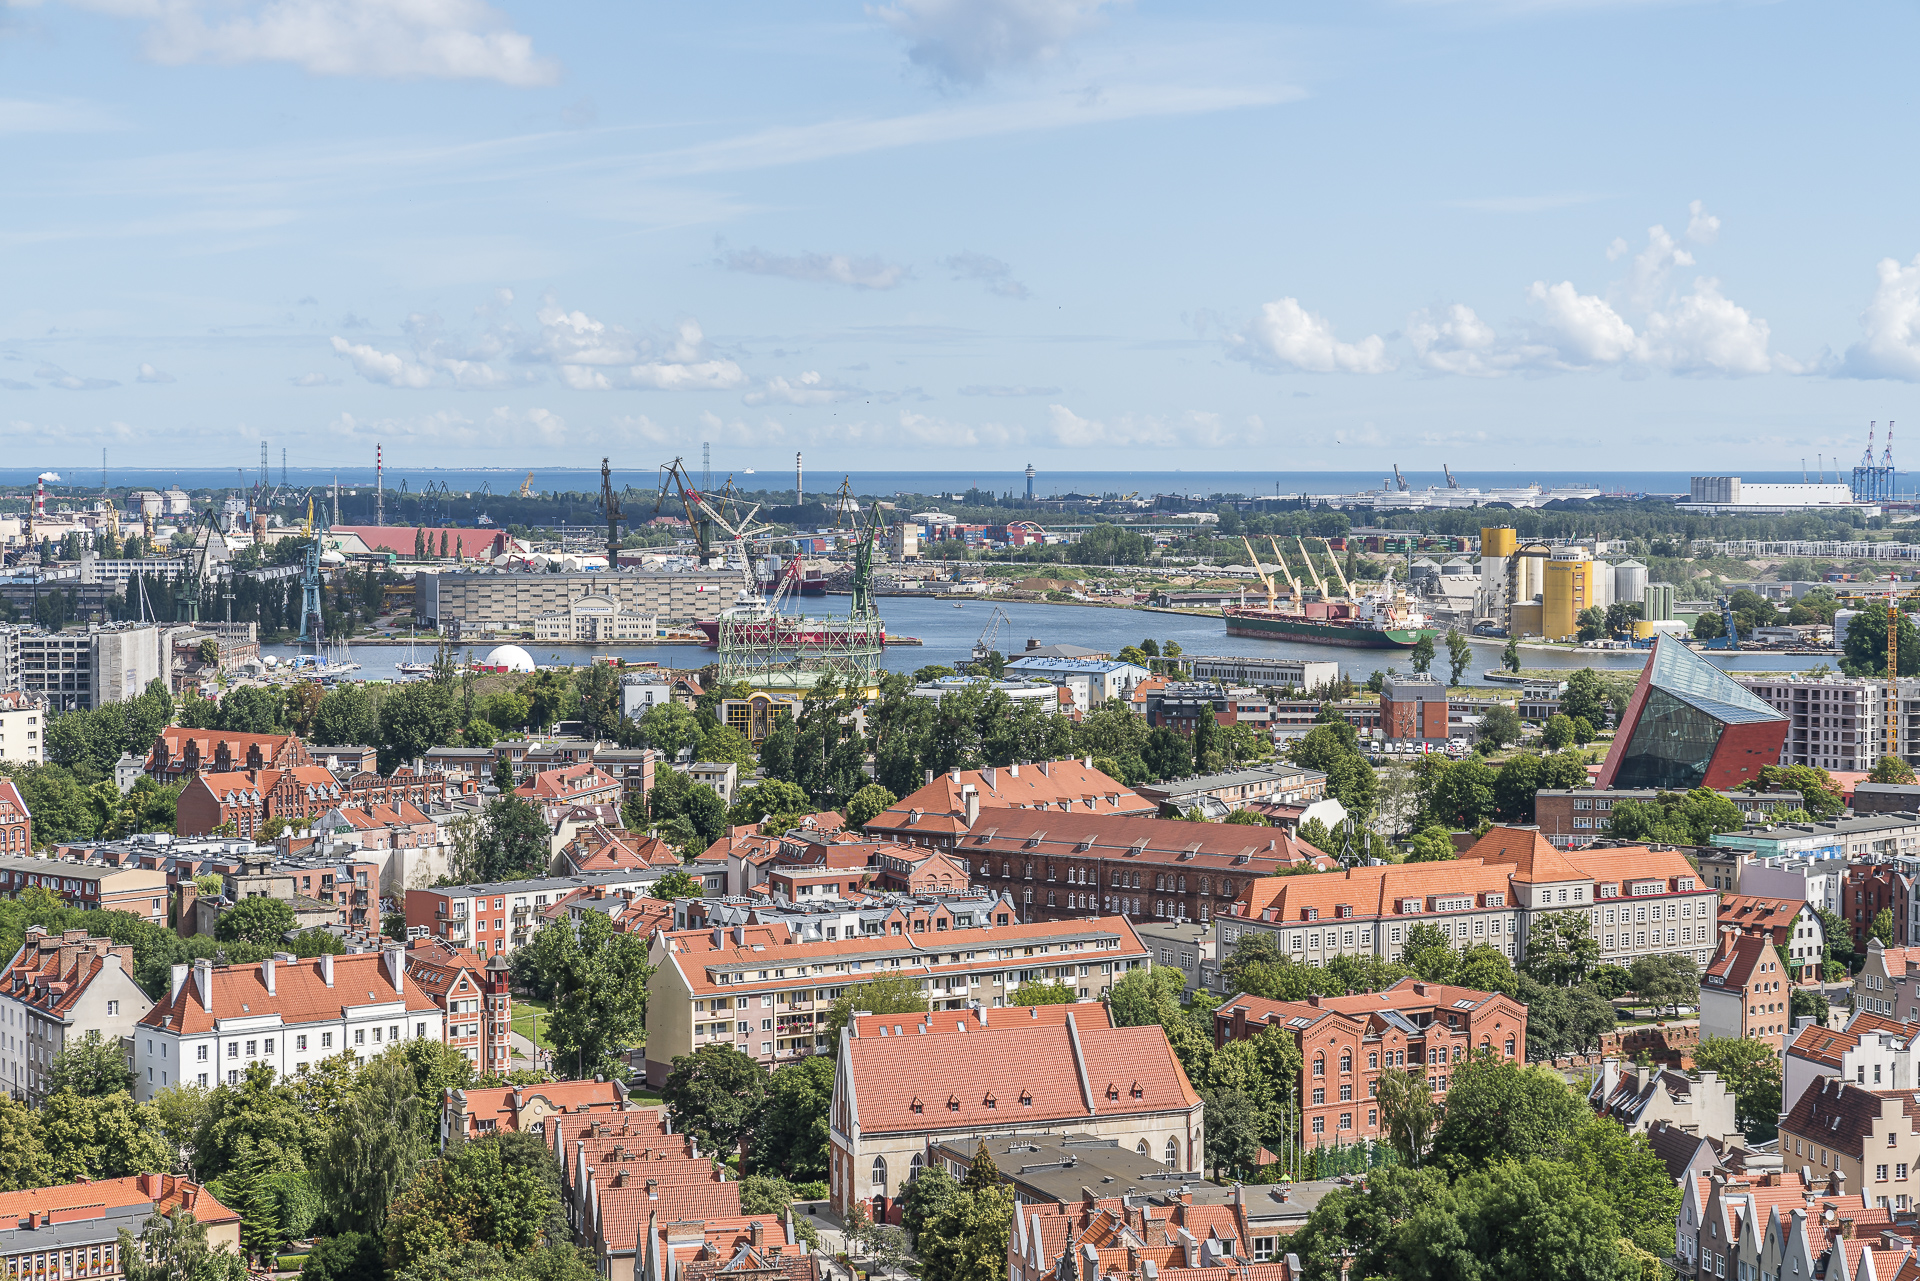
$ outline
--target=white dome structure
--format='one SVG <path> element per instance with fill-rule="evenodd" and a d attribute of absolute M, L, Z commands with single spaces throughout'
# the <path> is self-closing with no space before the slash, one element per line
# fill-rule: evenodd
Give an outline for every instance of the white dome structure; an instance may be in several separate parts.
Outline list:
<path fill-rule="evenodd" d="M 496 647 L 485 656 L 480 665 L 487 668 L 502 669 L 510 672 L 531 673 L 536 670 L 535 664 L 530 656 L 522 647 L 508 644 Z"/>

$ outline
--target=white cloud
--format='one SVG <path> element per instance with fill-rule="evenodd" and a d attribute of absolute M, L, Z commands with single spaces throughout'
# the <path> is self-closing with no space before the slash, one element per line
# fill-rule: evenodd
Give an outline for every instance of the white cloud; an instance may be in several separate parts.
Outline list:
<path fill-rule="evenodd" d="M 1469 307 L 1456 302 L 1438 312 L 1422 311 L 1411 317 L 1406 332 L 1422 365 L 1435 372 L 1473 376 L 1497 376 L 1512 368 L 1515 362 L 1512 353 L 1504 349 L 1493 329 Z"/>
<path fill-rule="evenodd" d="M 1861 378 L 1891 378 L 1920 382 L 1920 256 L 1906 266 L 1891 257 L 1877 263 L 1878 286 L 1861 320 L 1866 333 L 1865 338 L 1849 347 L 1836 372 L 1842 376 Z"/>
<path fill-rule="evenodd" d="M 1529 288 L 1527 297 L 1545 312 L 1545 324 L 1558 355 L 1557 365 L 1566 369 L 1618 363 L 1633 355 L 1638 341 L 1631 325 L 1603 299 L 1594 295 L 1580 295 L 1570 281 L 1549 287 L 1538 280 Z"/>
<path fill-rule="evenodd" d="M 139 367 L 137 375 L 137 381 L 145 383 L 153 383 L 157 384 L 172 383 L 177 381 L 172 375 L 160 370 L 148 363 L 142 363 Z"/>
<path fill-rule="evenodd" d="M 517 444 L 555 446 L 565 443 L 567 439 L 565 420 L 545 408 L 514 409 L 502 406 L 494 409 L 486 425 L 490 433 L 510 433 Z"/>
<path fill-rule="evenodd" d="M 957 84 L 978 84 L 997 71 L 1034 65 L 1059 57 L 1067 41 L 1097 27 L 1111 0 L 897 0 L 890 4 L 869 7 L 868 11 L 909 43 L 909 59 L 941 79 Z"/>
<path fill-rule="evenodd" d="M 745 404 L 754 405 L 781 403 L 802 406 L 822 405 L 836 402 L 861 393 L 859 389 L 835 384 L 816 371 L 807 371 L 790 380 L 781 375 L 768 379 L 763 388 L 749 393 L 743 399 Z"/>
<path fill-rule="evenodd" d="M 1705 213 L 1703 202 L 1694 199 L 1689 206 L 1689 222 L 1686 235 L 1688 239 L 1703 246 L 1712 245 L 1717 239 L 1721 225 L 1719 217 Z"/>
<path fill-rule="evenodd" d="M 74 375 L 50 363 L 44 363 L 35 370 L 34 376 L 48 382 L 50 386 L 64 390 L 81 391 L 103 390 L 119 386 L 118 380 L 83 377 Z"/>
<path fill-rule="evenodd" d="M 1235 335 L 1231 344 L 1236 353 L 1254 364 L 1310 372 L 1382 373 L 1395 367 L 1381 337 L 1375 334 L 1352 344 L 1337 340 L 1327 319 L 1305 310 L 1295 298 L 1287 297 L 1265 304 L 1245 334 Z"/>
<path fill-rule="evenodd" d="M 292 379 L 293 385 L 300 387 L 311 387 L 333 385 L 337 385 L 341 380 L 316 372 L 311 372 Z"/>
<path fill-rule="evenodd" d="M 1023 300 L 1030 298 L 1030 289 L 1012 277 L 1012 270 L 1009 264 L 986 255 L 970 252 L 963 252 L 940 261 L 953 272 L 955 280 L 973 280 L 984 284 L 990 292 L 1000 296 Z"/>
<path fill-rule="evenodd" d="M 1694 259 L 1690 253 L 1679 248 L 1663 226 L 1657 225 L 1648 228 L 1648 244 L 1634 259 L 1625 286 L 1628 298 L 1635 307 L 1644 310 L 1656 306 L 1667 291 L 1672 270 L 1676 267 L 1694 265 Z"/>
<path fill-rule="evenodd" d="M 437 444 L 468 446 L 497 443 L 496 439 L 477 428 L 473 421 L 455 410 L 440 410 L 414 417 L 398 417 L 362 420 L 350 413 L 341 413 L 327 426 L 330 435 L 354 439 L 391 441 L 399 437 Z"/>
<path fill-rule="evenodd" d="M 357 373 L 367 380 L 399 388 L 425 389 L 434 385 L 434 371 L 425 365 L 413 362 L 396 353 L 381 351 L 369 344 L 352 344 L 335 335 L 330 342 L 336 354 L 347 359 Z"/>
<path fill-rule="evenodd" d="M 627 387 L 672 391 L 729 390 L 746 385 L 748 377 L 735 361 L 709 355 L 699 322 L 690 319 L 680 322 L 670 343 L 660 344 L 640 340 L 623 329 L 550 305 L 538 314 L 542 329 L 537 352 L 557 365 L 561 379 L 572 389 L 603 391 Z M 615 365 L 627 365 L 625 369 L 608 368 Z"/>
<path fill-rule="evenodd" d="M 505 14 L 480 0 L 244 0 L 215 4 L 200 0 L 70 0 L 78 6 L 147 22 L 144 45 L 148 57 L 163 64 L 288 62 L 313 74 L 390 79 L 485 79 L 517 87 L 550 85 L 561 77 L 557 62 L 535 54 L 530 38 L 513 30 Z"/>
<path fill-rule="evenodd" d="M 668 429 L 657 424 L 646 415 L 615 416 L 611 421 L 611 426 L 622 438 L 631 438 L 649 444 L 670 444 L 676 436 Z"/>
<path fill-rule="evenodd" d="M 890 263 L 877 256 L 854 257 L 843 254 L 804 253 L 788 256 L 775 255 L 754 247 L 725 253 L 719 261 L 729 270 L 810 282 L 840 284 L 859 289 L 883 290 L 895 288 L 911 277 L 909 269 L 903 265 Z"/>
<path fill-rule="evenodd" d="M 1769 325 L 1720 295 L 1717 280 L 1703 277 L 1696 280 L 1694 292 L 1678 299 L 1669 309 L 1649 313 L 1639 357 L 1649 364 L 1681 373 L 1760 374 L 1770 371 Z"/>
<path fill-rule="evenodd" d="M 965 396 L 1011 397 L 1050 396 L 1059 394 L 1061 388 L 1048 386 L 1006 385 L 982 385 L 977 384 L 960 387 L 957 394 Z"/>

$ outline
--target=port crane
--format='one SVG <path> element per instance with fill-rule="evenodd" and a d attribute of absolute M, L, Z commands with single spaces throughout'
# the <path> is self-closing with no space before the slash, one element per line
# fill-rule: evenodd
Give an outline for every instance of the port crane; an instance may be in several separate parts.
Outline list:
<path fill-rule="evenodd" d="M 523 499 L 529 498 L 533 495 L 531 487 L 534 479 L 534 474 L 531 470 L 519 488 L 516 496 Z"/>
<path fill-rule="evenodd" d="M 617 569 L 619 544 L 618 526 L 625 516 L 611 485 L 610 463 L 608 457 L 603 457 L 601 473 L 602 478 L 601 503 L 607 523 L 607 557 L 609 571 Z"/>
<path fill-rule="evenodd" d="M 1286 577 L 1294 600 L 1299 602 L 1303 597 L 1303 592 L 1286 561 L 1285 555 L 1282 551 L 1275 536 L 1269 535 L 1269 540 L 1275 553 L 1277 565 L 1280 573 Z"/>
<path fill-rule="evenodd" d="M 1447 486 L 1450 489 L 1457 489 L 1461 488 L 1457 481 L 1452 477 L 1449 466 L 1443 463 L 1443 472 L 1446 478 Z"/>
<path fill-rule="evenodd" d="M 992 652 L 1002 624 L 1011 624 L 1012 620 L 996 602 L 992 606 L 988 621 L 974 645 L 972 652 L 972 663 L 977 664 L 984 663 Z"/>
<path fill-rule="evenodd" d="M 1402 475 L 1396 462 L 1393 466 L 1394 476 L 1398 490 L 1402 492 L 1408 491 L 1411 488 Z"/>
<path fill-rule="evenodd" d="M 1250 566 L 1262 581 L 1267 599 L 1267 606 L 1270 610 L 1276 606 L 1276 592 L 1273 577 L 1263 570 L 1247 536 L 1243 533 L 1242 540 L 1248 551 Z"/>
<path fill-rule="evenodd" d="M 1327 598 L 1327 594 L 1323 581 L 1312 563 L 1310 554 L 1306 548 L 1303 538 L 1296 536 L 1296 542 L 1305 563 L 1306 573 L 1313 584 L 1315 590 L 1323 600 Z"/>
<path fill-rule="evenodd" d="M 1334 553 L 1329 542 L 1325 538 L 1321 539 L 1325 553 L 1328 556 L 1346 598 L 1350 600 L 1354 598 L 1352 588 L 1345 575 L 1339 559 Z"/>

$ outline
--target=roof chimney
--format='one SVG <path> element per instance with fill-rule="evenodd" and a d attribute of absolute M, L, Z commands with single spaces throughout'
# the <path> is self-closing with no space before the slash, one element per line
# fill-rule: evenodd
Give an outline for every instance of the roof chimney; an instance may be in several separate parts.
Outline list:
<path fill-rule="evenodd" d="M 970 830 L 978 820 L 980 809 L 980 795 L 978 789 L 969 784 L 962 789 L 962 799 L 964 811 L 966 828 Z"/>
<path fill-rule="evenodd" d="M 171 966 L 171 982 L 170 999 L 177 1000 L 189 974 L 191 967 L 184 962 Z"/>
<path fill-rule="evenodd" d="M 194 976 L 197 993 L 203 1008 L 211 1012 L 214 1006 L 211 979 L 211 961 L 205 957 L 194 960 Z"/>
<path fill-rule="evenodd" d="M 404 994 L 404 977 L 406 965 L 406 955 L 403 949 L 396 947 L 390 947 L 385 950 L 385 963 L 390 975 L 393 989 L 396 995 Z"/>
<path fill-rule="evenodd" d="M 319 958 L 319 973 L 326 987 L 331 988 L 334 982 L 334 975 L 333 954 L 323 952 Z"/>
<path fill-rule="evenodd" d="M 266 957 L 260 963 L 260 968 L 262 980 L 269 996 L 276 995 L 275 957 Z"/>

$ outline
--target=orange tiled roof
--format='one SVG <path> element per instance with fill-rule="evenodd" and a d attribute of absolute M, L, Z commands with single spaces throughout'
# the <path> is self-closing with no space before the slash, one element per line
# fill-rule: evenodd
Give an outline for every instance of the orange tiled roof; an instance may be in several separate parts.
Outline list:
<path fill-rule="evenodd" d="M 239 1215 L 225 1206 L 201 1186 L 170 1174 L 149 1174 L 65 1184 L 0 1193 L 0 1221 L 10 1225 L 29 1216 L 50 1215 L 53 1223 L 72 1222 L 100 1217 L 109 1209 L 154 1203 L 162 1213 L 191 1202 L 193 1214 L 200 1223 L 221 1224 L 239 1221 Z"/>
<path fill-rule="evenodd" d="M 208 968 L 213 999 L 211 1011 L 202 1001 L 197 980 L 198 968 L 189 973 L 178 994 L 164 995 L 140 1021 L 140 1025 L 186 1035 L 211 1031 L 216 1017 L 236 1017 L 246 1013 L 277 1012 L 287 1025 L 344 1019 L 346 1007 L 402 998 L 408 1011 L 429 1011 L 438 1007 L 412 975 L 403 974 L 402 991 L 395 993 L 383 952 L 332 956 L 333 980 L 330 986 L 323 978 L 323 958 L 275 963 L 275 992 L 268 993 L 264 971 L 266 963 Z"/>
<path fill-rule="evenodd" d="M 1043 764 L 944 773 L 890 807 L 865 825 L 869 831 L 898 831 L 906 828 L 955 834 L 966 831 L 963 789 L 970 786 L 977 790 L 980 810 L 1029 809 L 1063 813 L 1150 817 L 1158 813 L 1158 807 L 1104 773 L 1079 760 L 1063 760 Z"/>
<path fill-rule="evenodd" d="M 984 1007 L 962 1012 L 946 1011 L 916 1015 L 866 1014 L 849 1019 L 849 1025 L 855 1038 L 879 1037 L 884 1027 L 888 1036 L 952 1035 L 1019 1027 L 1062 1025 L 1070 1012 L 1081 1027 L 1113 1027 L 1107 1005 L 1097 1000 L 1040 1006 L 1013 1006 L 988 1009 Z"/>

